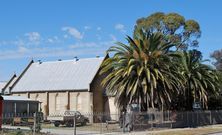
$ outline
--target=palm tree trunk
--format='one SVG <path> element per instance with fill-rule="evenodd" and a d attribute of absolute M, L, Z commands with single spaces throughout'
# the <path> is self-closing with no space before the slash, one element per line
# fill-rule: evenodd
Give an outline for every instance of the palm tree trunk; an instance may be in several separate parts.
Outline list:
<path fill-rule="evenodd" d="M 193 99 L 192 96 L 191 83 L 190 79 L 188 80 L 188 84 L 187 97 L 187 110 L 192 110 L 192 103 Z"/>

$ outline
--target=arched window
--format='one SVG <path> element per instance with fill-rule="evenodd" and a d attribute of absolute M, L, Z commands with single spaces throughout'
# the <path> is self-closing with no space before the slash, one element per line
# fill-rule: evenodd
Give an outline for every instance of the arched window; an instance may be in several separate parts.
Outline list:
<path fill-rule="evenodd" d="M 60 110 L 60 98 L 58 92 L 55 97 L 55 110 Z"/>
<path fill-rule="evenodd" d="M 82 100 L 80 96 L 80 93 L 78 93 L 76 98 L 77 100 L 77 108 L 76 106 L 77 110 L 77 111 L 81 111 L 82 107 Z"/>
<path fill-rule="evenodd" d="M 36 94 L 35 99 L 35 100 L 40 101 L 39 96 L 39 94 Z"/>

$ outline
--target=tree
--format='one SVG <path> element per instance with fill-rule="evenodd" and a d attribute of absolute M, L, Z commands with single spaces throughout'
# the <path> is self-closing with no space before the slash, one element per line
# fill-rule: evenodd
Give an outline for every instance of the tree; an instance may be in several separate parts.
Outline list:
<path fill-rule="evenodd" d="M 216 62 L 214 64 L 217 69 L 222 71 L 222 48 L 221 50 L 217 50 L 212 53 L 211 56 L 212 58 L 216 60 Z"/>
<path fill-rule="evenodd" d="M 102 65 L 101 74 L 109 72 L 108 76 L 103 80 L 102 84 L 106 86 L 107 93 L 115 95 L 115 101 L 118 106 L 123 109 L 126 109 L 126 106 L 131 103 L 136 103 L 141 105 L 141 111 L 146 111 L 148 107 L 156 107 L 160 108 L 164 106 L 169 106 L 172 99 L 181 89 L 182 83 L 177 68 L 177 64 L 173 62 L 173 58 L 178 56 L 169 49 L 175 45 L 168 43 L 162 41 L 163 35 L 156 33 L 150 33 L 139 31 L 135 40 L 130 37 L 127 38 L 129 44 L 125 44 L 118 42 L 116 46 L 111 47 L 108 51 L 108 53 L 114 53 L 111 57 L 106 59 Z"/>
<path fill-rule="evenodd" d="M 217 95 L 213 94 L 211 94 L 207 97 L 209 97 L 208 103 L 210 111 L 211 110 L 222 109 L 222 73 L 221 71 L 217 71 L 218 78 L 219 82 L 219 91 Z"/>
<path fill-rule="evenodd" d="M 192 50 L 192 51 L 185 52 L 184 50 L 183 55 L 181 58 L 181 63 L 182 61 L 181 68 L 181 72 L 182 74 L 185 78 L 184 87 L 185 85 L 185 92 L 184 94 L 186 98 L 187 104 L 187 108 L 188 110 L 192 110 L 192 104 L 195 102 L 201 102 L 204 107 L 207 108 L 208 99 L 208 95 L 218 95 L 219 85 L 217 72 L 211 67 L 207 65 L 201 63 L 202 57 L 200 52 L 196 50 Z"/>
<path fill-rule="evenodd" d="M 183 50 L 187 50 L 189 46 L 190 47 L 197 47 L 198 45 L 198 39 L 201 35 L 201 32 L 199 24 L 194 20 L 187 20 L 182 16 L 176 13 L 173 13 L 165 14 L 161 12 L 157 12 L 145 18 L 141 18 L 136 21 L 136 24 L 134 28 L 134 38 L 138 32 L 138 31 L 142 30 L 145 32 L 158 32 L 164 35 L 164 40 L 170 42 L 175 45 L 177 49 Z"/>

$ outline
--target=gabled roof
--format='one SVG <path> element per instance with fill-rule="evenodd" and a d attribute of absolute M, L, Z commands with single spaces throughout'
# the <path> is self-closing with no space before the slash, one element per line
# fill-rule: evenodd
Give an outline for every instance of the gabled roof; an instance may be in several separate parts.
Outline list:
<path fill-rule="evenodd" d="M 7 82 L 0 82 L 0 90 L 2 94 L 2 89 L 3 89 Z"/>
<path fill-rule="evenodd" d="M 17 78 L 16 74 L 14 74 L 10 79 L 4 86 L 2 89 L 2 94 L 6 95 L 4 94 L 10 94 L 10 90 L 12 86 L 16 80 Z"/>
<path fill-rule="evenodd" d="M 74 90 L 89 90 L 89 86 L 99 69 L 102 62 L 104 58 L 89 58 L 85 59 L 79 59 L 78 61 L 74 60 L 53 61 L 49 62 L 32 62 L 18 78 L 14 84 L 12 88 L 11 92 L 24 92 L 45 91 L 53 91 Z"/>

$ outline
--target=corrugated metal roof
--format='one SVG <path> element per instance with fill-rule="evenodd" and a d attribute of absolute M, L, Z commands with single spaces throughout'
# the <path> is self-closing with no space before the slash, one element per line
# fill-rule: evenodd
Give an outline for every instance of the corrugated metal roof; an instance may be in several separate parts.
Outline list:
<path fill-rule="evenodd" d="M 20 96 L 2 96 L 3 98 L 3 100 L 12 101 L 36 101 L 38 100 L 33 100 L 26 97 Z"/>
<path fill-rule="evenodd" d="M 37 91 L 51 91 L 72 90 L 87 90 L 89 89 L 89 85 L 93 79 L 99 69 L 100 66 L 104 58 L 89 58 L 87 59 L 81 59 L 77 61 L 73 60 L 56 61 L 39 63 L 39 62 L 32 63 L 30 67 L 29 68 L 20 79 L 14 86 L 11 91 L 12 93 L 15 92 Z"/>

